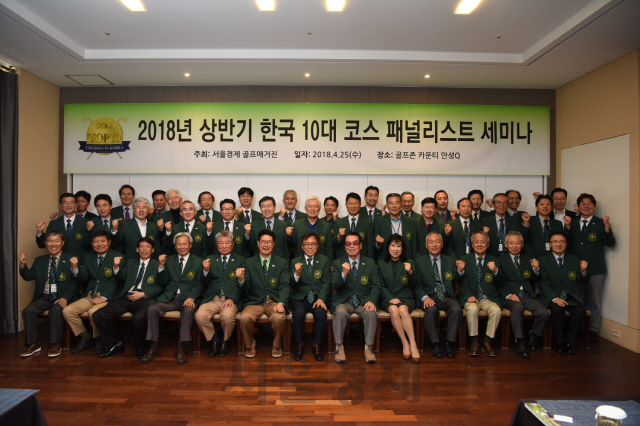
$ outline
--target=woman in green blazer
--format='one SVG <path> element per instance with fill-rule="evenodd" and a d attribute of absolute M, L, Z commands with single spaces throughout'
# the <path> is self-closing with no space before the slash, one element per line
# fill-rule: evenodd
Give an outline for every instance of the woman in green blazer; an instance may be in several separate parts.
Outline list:
<path fill-rule="evenodd" d="M 414 308 L 415 304 L 413 288 L 418 284 L 417 274 L 414 273 L 415 266 L 412 260 L 407 259 L 406 246 L 403 236 L 394 234 L 387 239 L 385 258 L 378 262 L 378 268 L 382 283 L 381 296 L 381 307 L 391 314 L 391 322 L 401 340 L 403 347 L 403 359 L 411 359 L 416 363 L 420 363 L 420 356 L 416 341 L 412 318 L 410 314 Z"/>

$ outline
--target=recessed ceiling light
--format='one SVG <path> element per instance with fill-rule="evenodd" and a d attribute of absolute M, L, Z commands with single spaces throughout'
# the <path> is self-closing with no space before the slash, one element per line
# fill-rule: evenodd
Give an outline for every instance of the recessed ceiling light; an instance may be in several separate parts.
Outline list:
<path fill-rule="evenodd" d="M 146 11 L 146 10 L 141 0 L 120 0 L 130 11 L 137 12 L 142 11 Z"/>
<path fill-rule="evenodd" d="M 326 0 L 326 10 L 330 12 L 339 12 L 343 11 L 345 4 L 346 0 Z"/>
<path fill-rule="evenodd" d="M 304 75 L 305 77 L 309 77 L 312 75 L 309 73 L 305 73 Z"/>
<path fill-rule="evenodd" d="M 190 77 L 191 76 L 190 73 L 184 73 L 185 78 L 186 77 Z"/>
<path fill-rule="evenodd" d="M 482 0 L 462 0 L 458 5 L 455 11 L 455 14 L 470 14 L 478 5 L 481 1 Z"/>
<path fill-rule="evenodd" d="M 427 79 L 431 77 L 429 74 L 427 74 L 423 77 Z"/>
<path fill-rule="evenodd" d="M 260 11 L 275 11 L 275 0 L 256 0 L 256 3 Z"/>

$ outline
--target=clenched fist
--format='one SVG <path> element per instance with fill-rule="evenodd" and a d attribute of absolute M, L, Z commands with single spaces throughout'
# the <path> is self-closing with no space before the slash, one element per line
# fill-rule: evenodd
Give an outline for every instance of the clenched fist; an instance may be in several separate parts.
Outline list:
<path fill-rule="evenodd" d="M 583 260 L 581 260 L 580 263 L 581 272 L 584 274 L 588 273 L 587 272 L 588 262 Z"/>
<path fill-rule="evenodd" d="M 248 236 L 250 236 L 251 230 L 251 226 L 252 228 L 251 224 L 246 224 L 244 227 L 245 231 L 245 235 Z"/>
<path fill-rule="evenodd" d="M 566 215 L 563 218 L 564 224 L 567 229 L 570 229 L 570 226 L 572 218 L 570 216 Z"/>
<path fill-rule="evenodd" d="M 296 263 L 295 266 L 295 274 L 296 276 L 300 276 L 302 270 L 303 264 L 301 263 Z"/>
<path fill-rule="evenodd" d="M 461 260 L 457 260 L 456 263 L 457 268 L 459 272 L 464 272 L 465 262 Z"/>
<path fill-rule="evenodd" d="M 410 276 L 413 272 L 412 268 L 410 263 L 406 262 L 404 265 L 405 269 Z"/>
<path fill-rule="evenodd" d="M 350 264 L 348 262 L 344 262 L 342 265 L 342 274 L 343 276 L 347 276 L 351 268 Z"/>
<path fill-rule="evenodd" d="M 160 255 L 158 259 L 159 261 L 159 266 L 162 268 L 164 268 L 167 257 L 164 253 L 163 255 Z"/>
<path fill-rule="evenodd" d="M 539 270 L 539 261 L 536 259 L 531 259 L 531 261 L 530 262 L 533 269 L 535 271 Z"/>
<path fill-rule="evenodd" d="M 449 236 L 452 230 L 452 228 L 450 224 L 446 224 L 444 227 L 445 233 L 445 235 Z"/>
<path fill-rule="evenodd" d="M 122 259 L 122 257 L 114 257 L 113 263 L 113 267 L 114 269 L 118 269 Z"/>
<path fill-rule="evenodd" d="M 88 231 L 91 231 L 94 227 L 95 223 L 92 221 L 88 221 L 86 226 Z"/>
<path fill-rule="evenodd" d="M 170 233 L 172 232 L 172 223 L 173 222 L 169 221 L 165 223 L 165 230 Z"/>
<path fill-rule="evenodd" d="M 42 222 L 38 222 L 35 226 L 38 234 L 43 234 L 46 228 L 46 224 L 43 220 Z"/>
<path fill-rule="evenodd" d="M 213 230 L 214 223 L 213 222 L 209 222 L 206 224 L 207 232 L 207 233 L 211 233 Z"/>
<path fill-rule="evenodd" d="M 490 261 L 492 262 L 488 262 L 487 265 L 488 268 L 495 273 L 498 269 L 495 263 L 495 262 Z"/>
<path fill-rule="evenodd" d="M 157 225 L 159 229 L 160 232 L 164 231 L 164 221 L 163 219 L 159 219 L 157 222 Z"/>
<path fill-rule="evenodd" d="M 240 281 L 244 280 L 245 269 L 243 268 L 240 268 L 236 269 L 236 276 L 238 281 Z"/>
<path fill-rule="evenodd" d="M 521 215 L 523 221 L 525 225 L 529 225 L 530 221 L 530 215 L 528 213 L 524 212 Z"/>
<path fill-rule="evenodd" d="M 211 261 L 210 259 L 207 259 L 203 260 L 203 268 L 204 272 L 209 272 L 210 268 Z"/>
<path fill-rule="evenodd" d="M 76 257 L 72 257 L 70 260 L 71 271 L 77 269 L 78 265 L 78 258 Z"/>
<path fill-rule="evenodd" d="M 119 221 L 122 219 L 112 219 L 111 223 L 112 225 L 112 231 L 113 231 L 117 232 L 118 230 Z"/>
<path fill-rule="evenodd" d="M 290 226 L 286 228 L 286 232 L 288 236 L 292 236 L 293 227 L 291 226 Z"/>
<path fill-rule="evenodd" d="M 19 256 L 19 264 L 20 268 L 24 267 L 26 264 L 26 255 L 25 253 L 21 253 Z"/>

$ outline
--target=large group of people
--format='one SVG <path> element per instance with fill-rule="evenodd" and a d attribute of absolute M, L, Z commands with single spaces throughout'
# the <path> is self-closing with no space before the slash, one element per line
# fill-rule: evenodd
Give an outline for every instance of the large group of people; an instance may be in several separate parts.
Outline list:
<path fill-rule="evenodd" d="M 455 357 L 459 330 L 464 313 L 470 341 L 469 356 L 497 357 L 493 342 L 504 309 L 509 309 L 517 356 L 527 358 L 540 347 L 545 324 L 552 319 L 554 351 L 571 354 L 587 309 L 591 310 L 590 340 L 598 340 L 602 295 L 606 273 L 605 248 L 616 244 L 608 218 L 595 216 L 596 199 L 588 193 L 580 194 L 572 211 L 566 209 L 567 191 L 558 187 L 548 195 L 535 193 L 535 216 L 519 210 L 521 193 L 511 189 L 485 200 L 491 210 L 483 210 L 484 193 L 475 189 L 450 208 L 447 191 L 441 190 L 422 200 L 417 214 L 412 192 L 388 193 L 379 208 L 379 188 L 367 186 L 362 197 L 353 191 L 345 197 L 347 215 L 338 218 L 339 199 L 308 197 L 299 211 L 296 190 L 284 191 L 283 208 L 278 212 L 273 196 L 263 196 L 253 210 L 254 192 L 245 186 L 238 191 L 238 204 L 233 199 L 221 199 L 218 211 L 213 193 L 204 191 L 194 204 L 175 189 L 153 191 L 151 200 L 137 196 L 133 187 L 124 184 L 119 191 L 121 205 L 113 209 L 111 196 L 99 193 L 93 201 L 97 215 L 88 211 L 92 196 L 87 192 L 63 193 L 59 198 L 62 215 L 53 212 L 49 222 L 36 223 L 36 244 L 49 252 L 36 258 L 30 268 L 25 254 L 19 254 L 20 275 L 27 281 L 36 280 L 33 299 L 23 312 L 27 341 L 21 357 L 39 353 L 38 316 L 49 310 L 50 336 L 49 358 L 60 355 L 65 320 L 77 339 L 71 351 L 77 354 L 93 346 L 101 359 L 125 352 L 115 320 L 130 311 L 137 358 L 147 364 L 159 356 L 160 320 L 168 311 L 181 311 L 176 363 L 186 364 L 185 345 L 191 341 L 194 320 L 205 338 L 209 357 L 229 355 L 232 335 L 238 320 L 246 357 L 256 357 L 255 322 L 263 315 L 268 316 L 273 336 L 272 357 L 282 357 L 287 312 L 291 314 L 295 361 L 303 359 L 306 314 L 313 315 L 313 358 L 318 361 L 324 360 L 323 344 L 329 312 L 335 342 L 334 361 L 346 363 L 344 338 L 350 316 L 355 313 L 363 322 L 365 362 L 376 362 L 374 349 L 378 312 L 386 311 L 401 342 L 403 359 L 419 363 L 420 355 L 411 312 L 420 308 L 433 357 Z M 479 339 L 479 311 L 487 313 L 486 333 Z M 446 334 L 440 335 L 439 311 L 447 312 Z M 525 328 L 524 310 L 534 315 L 532 326 Z M 87 312 L 92 328 L 88 331 L 81 315 Z M 221 321 L 217 331 L 212 319 L 218 313 Z M 565 312 L 571 315 L 566 325 Z"/>

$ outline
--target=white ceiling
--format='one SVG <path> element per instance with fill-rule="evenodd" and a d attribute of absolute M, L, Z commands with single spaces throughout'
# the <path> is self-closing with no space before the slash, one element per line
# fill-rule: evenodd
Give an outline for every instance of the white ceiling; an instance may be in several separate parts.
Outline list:
<path fill-rule="evenodd" d="M 453 15 L 458 0 L 348 0 L 344 12 L 331 13 L 324 10 L 324 0 L 277 0 L 276 12 L 259 12 L 254 0 L 143 0 L 148 12 L 130 12 L 117 0 L 0 0 L 0 62 L 25 69 L 59 86 L 79 87 L 65 75 L 98 75 L 117 86 L 174 85 L 338 85 L 506 88 L 556 88 L 640 46 L 640 0 L 484 0 L 472 15 Z"/>

